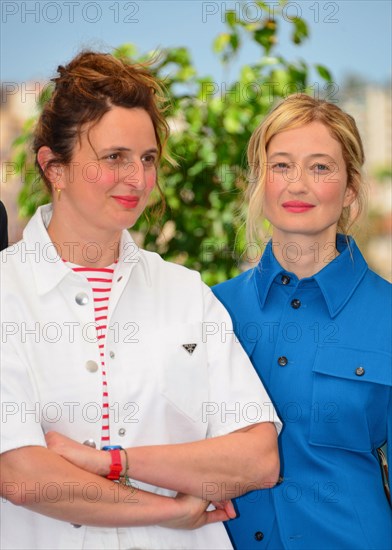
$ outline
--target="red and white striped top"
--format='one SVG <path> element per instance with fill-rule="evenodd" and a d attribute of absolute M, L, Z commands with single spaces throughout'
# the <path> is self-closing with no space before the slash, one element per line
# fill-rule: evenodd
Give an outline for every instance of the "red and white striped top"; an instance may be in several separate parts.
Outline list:
<path fill-rule="evenodd" d="M 107 330 L 107 320 L 109 300 L 112 284 L 115 264 L 105 268 L 91 268 L 78 266 L 69 262 L 65 262 L 72 270 L 85 276 L 92 287 L 94 304 L 94 310 L 98 344 L 100 356 L 102 376 L 102 425 L 101 440 L 102 446 L 110 444 L 109 407 L 109 399 L 107 383 L 105 359 L 105 345 Z"/>

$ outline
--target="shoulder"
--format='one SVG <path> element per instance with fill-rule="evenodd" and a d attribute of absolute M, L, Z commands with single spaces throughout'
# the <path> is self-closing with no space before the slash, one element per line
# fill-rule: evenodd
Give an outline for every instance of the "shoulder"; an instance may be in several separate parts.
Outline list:
<path fill-rule="evenodd" d="M 181 265 L 165 260 L 157 253 L 143 250 L 140 250 L 141 259 L 146 267 L 149 278 L 150 276 L 152 286 L 163 286 L 166 288 L 171 288 L 178 291 L 181 288 L 189 290 L 190 287 L 201 286 L 203 285 L 200 274 L 198 272 Z"/>
<path fill-rule="evenodd" d="M 368 279 L 371 284 L 375 284 L 378 288 L 383 289 L 386 291 L 390 292 L 392 288 L 392 283 L 382 277 L 371 269 L 369 268 L 366 275 Z"/>
<path fill-rule="evenodd" d="M 230 314 L 233 323 L 240 323 L 248 319 L 252 319 L 257 313 L 257 309 L 258 300 L 256 287 L 254 280 L 257 268 L 253 268 L 243 273 L 236 277 L 225 282 L 212 287 L 212 291 Z"/>
<path fill-rule="evenodd" d="M 384 306 L 385 306 L 392 301 L 392 284 L 388 281 L 373 271 L 369 268 L 366 272 L 364 277 L 361 282 L 361 286 L 362 292 L 366 293 L 367 296 L 370 302 L 377 301 L 384 302 Z"/>
<path fill-rule="evenodd" d="M 223 302 L 227 301 L 236 300 L 236 296 L 238 296 L 238 293 L 245 294 L 253 292 L 254 286 L 253 281 L 255 274 L 255 270 L 258 268 L 253 268 L 244 272 L 236 277 L 219 284 L 212 287 L 212 290 L 217 297 Z"/>
<path fill-rule="evenodd" d="M 364 275 L 360 282 L 360 287 L 367 292 L 375 296 L 391 295 L 392 284 L 372 270 L 368 265 L 366 260 L 354 239 L 350 236 L 350 244 L 352 249 L 352 253 L 350 253 L 350 262 L 354 270 L 362 271 Z M 344 271 L 344 276 L 346 276 L 348 272 Z"/>

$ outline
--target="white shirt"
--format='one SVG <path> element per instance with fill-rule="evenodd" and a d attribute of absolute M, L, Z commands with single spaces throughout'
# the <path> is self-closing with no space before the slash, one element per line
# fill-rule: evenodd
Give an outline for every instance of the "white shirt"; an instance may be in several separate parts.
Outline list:
<path fill-rule="evenodd" d="M 281 426 L 270 400 L 240 344 L 235 340 L 229 315 L 196 272 L 162 260 L 159 255 L 138 249 L 128 232 L 123 231 L 120 246 L 120 257 L 115 270 L 109 304 L 105 359 L 110 400 L 111 443 L 127 447 L 188 442 L 223 435 L 260 421 L 274 421 L 279 432 Z M 96 336 L 92 290 L 85 278 L 68 268 L 58 255 L 46 231 L 52 212 L 51 205 L 46 205 L 38 210 L 27 226 L 21 241 L 1 253 L 2 356 L 1 386 L 2 392 L 1 452 L 29 445 L 45 446 L 44 432 L 55 430 L 78 441 L 94 440 L 99 447 L 101 424 L 101 385 L 100 360 Z M 75 528 L 69 524 L 2 502 L 1 548 L 10 549 L 136 548 L 141 549 L 207 549 L 232 548 L 222 524 L 213 524 L 194 531 L 171 530 L 156 526 L 115 529 L 87 527 Z M 169 495 L 174 493 L 138 482 L 140 488 Z M 189 344 L 196 344 L 192 354 L 183 347 Z"/>

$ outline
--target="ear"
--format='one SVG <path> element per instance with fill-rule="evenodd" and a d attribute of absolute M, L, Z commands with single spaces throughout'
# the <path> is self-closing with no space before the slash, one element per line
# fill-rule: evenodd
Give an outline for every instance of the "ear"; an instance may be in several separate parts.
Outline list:
<path fill-rule="evenodd" d="M 357 195 L 357 193 L 351 186 L 347 186 L 345 192 L 343 207 L 347 207 L 351 205 L 356 199 Z"/>
<path fill-rule="evenodd" d="M 62 181 L 63 171 L 63 166 L 58 163 L 52 163 L 54 164 L 49 163 L 55 159 L 55 155 L 51 149 L 47 146 L 42 146 L 37 153 L 37 160 L 39 164 L 45 175 L 52 185 L 54 187 L 61 188 L 65 187 Z"/>

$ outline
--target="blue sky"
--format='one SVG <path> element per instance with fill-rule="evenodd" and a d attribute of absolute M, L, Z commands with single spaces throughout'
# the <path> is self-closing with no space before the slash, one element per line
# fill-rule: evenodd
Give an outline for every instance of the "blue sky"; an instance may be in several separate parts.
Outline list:
<path fill-rule="evenodd" d="M 3 82 L 20 82 L 28 80 L 46 80 L 52 76 L 58 64 L 64 63 L 83 47 L 95 48 L 106 51 L 125 42 L 135 43 L 141 53 L 161 47 L 186 46 L 190 48 L 195 64 L 201 74 L 211 74 L 223 79 L 224 73 L 211 49 L 213 38 L 225 28 L 222 20 L 225 7 L 241 11 L 249 21 L 258 19 L 258 11 L 255 2 L 186 0 L 142 0 L 129 2 L 124 0 L 91 1 L 87 0 L 35 1 L 12 1 L 2 0 L 2 26 L 0 75 Z M 390 80 L 391 54 L 391 3 L 387 0 L 352 0 L 318 1 L 299 0 L 287 3 L 287 16 L 300 15 L 309 23 L 311 35 L 303 46 L 295 47 L 288 40 L 288 24 L 284 24 L 277 52 L 292 60 L 301 58 L 310 63 L 318 62 L 331 68 L 336 81 L 340 83 L 347 73 L 354 73 L 371 82 L 384 84 Z M 240 65 L 257 61 L 259 49 L 249 42 L 231 68 L 230 76 L 235 77 L 236 70 Z M 278 2 L 269 1 L 270 8 Z"/>

